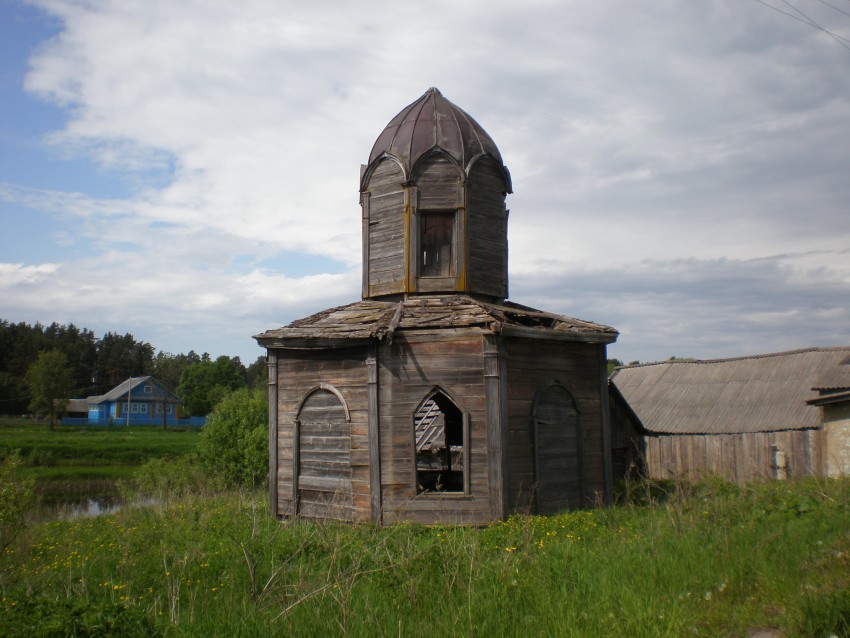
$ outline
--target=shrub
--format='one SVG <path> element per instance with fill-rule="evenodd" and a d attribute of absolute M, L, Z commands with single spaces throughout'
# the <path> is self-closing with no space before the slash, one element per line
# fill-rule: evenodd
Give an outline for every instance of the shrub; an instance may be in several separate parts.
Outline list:
<path fill-rule="evenodd" d="M 4 604 L 0 613 L 0 633 L 10 638 L 57 638 L 72 637 L 124 638 L 128 636 L 155 636 L 159 634 L 153 623 L 141 609 L 130 607 L 116 601 L 99 602 L 82 599 L 59 599 L 44 597 L 23 597 L 15 606 Z"/>
<path fill-rule="evenodd" d="M 268 407 L 267 394 L 262 390 L 238 389 L 220 401 L 209 417 L 202 433 L 198 451 L 202 465 L 212 477 L 219 479 L 229 486 L 257 487 L 265 482 L 268 470 L 268 443 L 267 439 Z"/>
<path fill-rule="evenodd" d="M 148 497 L 164 500 L 174 497 L 178 498 L 205 492 L 207 488 L 213 488 L 206 473 L 197 463 L 194 455 L 185 455 L 180 457 L 172 458 L 167 457 L 150 459 L 141 465 L 134 473 L 134 480 L 127 495 L 129 501 L 139 496 Z"/>

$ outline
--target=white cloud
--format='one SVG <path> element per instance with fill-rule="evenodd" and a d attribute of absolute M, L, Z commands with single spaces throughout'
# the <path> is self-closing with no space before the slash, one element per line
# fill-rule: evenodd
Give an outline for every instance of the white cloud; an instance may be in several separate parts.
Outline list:
<path fill-rule="evenodd" d="M 29 266 L 19 263 L 0 263 L 0 289 L 4 289 L 23 284 L 34 284 L 45 281 L 49 278 L 60 268 L 59 264 L 42 264 Z"/>
<path fill-rule="evenodd" d="M 86 158 L 130 185 L 128 198 L 104 200 L 85 194 L 0 184 L 0 198 L 77 221 L 78 240 L 91 247 L 90 257 L 62 265 L 59 290 L 34 277 L 8 304 L 28 318 L 61 307 L 76 323 L 94 327 L 94 319 L 149 327 L 149 341 L 231 343 L 221 335 L 260 332 L 332 303 L 352 302 L 359 294 L 360 230 L 357 171 L 387 120 L 431 85 L 476 117 L 495 139 L 514 178 L 510 226 L 512 290 L 516 299 L 607 323 L 623 330 L 621 347 L 643 359 L 681 352 L 699 332 L 701 354 L 734 354 L 761 325 L 778 337 L 752 341 L 767 348 L 774 342 L 849 340 L 840 306 L 823 300 L 848 294 L 850 167 L 845 141 L 850 135 L 850 91 L 846 82 L 848 52 L 825 35 L 755 3 L 506 2 L 431 3 L 427 10 L 415 3 L 171 0 L 36 0 L 36 5 L 63 21 L 64 29 L 32 56 L 26 90 L 65 108 L 68 120 L 48 141 L 67 155 Z M 820 25 L 848 36 L 850 20 L 826 6 L 805 6 Z M 334 273 L 301 275 L 314 256 L 339 263 Z M 299 265 L 297 273 L 268 271 L 265 260 Z M 800 295 L 816 307 L 815 320 L 802 321 Z M 765 275 L 776 290 L 758 287 Z"/>

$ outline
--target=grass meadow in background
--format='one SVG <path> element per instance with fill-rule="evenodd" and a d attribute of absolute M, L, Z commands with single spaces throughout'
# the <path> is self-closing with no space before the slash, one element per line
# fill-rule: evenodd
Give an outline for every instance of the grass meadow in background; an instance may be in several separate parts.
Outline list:
<path fill-rule="evenodd" d="M 52 433 L 45 424 L 38 424 L 28 419 L 5 419 L 0 419 L 0 461 L 11 454 L 19 455 L 24 473 L 35 480 L 36 493 L 42 505 L 50 507 L 58 503 L 85 500 L 92 497 L 111 502 L 119 498 L 119 482 L 131 479 L 139 466 L 153 459 L 181 457 L 194 451 L 198 445 L 200 428 L 170 428 L 165 430 L 160 426 L 58 426 Z"/>

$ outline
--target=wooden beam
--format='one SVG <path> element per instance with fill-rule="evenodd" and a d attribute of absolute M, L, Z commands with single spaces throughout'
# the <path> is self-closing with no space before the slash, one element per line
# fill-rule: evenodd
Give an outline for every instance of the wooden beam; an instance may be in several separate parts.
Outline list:
<path fill-rule="evenodd" d="M 373 344 L 366 359 L 367 373 L 368 444 L 369 449 L 370 505 L 372 521 L 378 524 L 382 524 L 382 499 L 379 412 L 378 357 L 378 348 Z"/>
<path fill-rule="evenodd" d="M 268 434 L 269 442 L 269 498 L 270 510 L 273 515 L 278 516 L 278 445 L 278 389 L 277 366 L 277 352 L 270 349 L 267 353 L 268 381 L 268 405 L 269 411 L 268 422 L 269 430 Z"/>
<path fill-rule="evenodd" d="M 507 377 L 499 340 L 495 337 L 484 336 L 484 347 L 485 403 L 488 469 L 489 495 L 491 518 L 495 520 L 504 519 L 506 512 L 506 491 L 508 486 L 505 452 L 507 448 L 508 423 L 507 408 Z"/>
<path fill-rule="evenodd" d="M 611 504 L 613 493 L 612 448 L 611 443 L 611 421 L 609 399 L 607 365 L 607 350 L 605 344 L 599 344 L 598 349 L 598 363 L 600 374 L 599 388 L 603 455 L 604 493 L 605 504 Z"/>

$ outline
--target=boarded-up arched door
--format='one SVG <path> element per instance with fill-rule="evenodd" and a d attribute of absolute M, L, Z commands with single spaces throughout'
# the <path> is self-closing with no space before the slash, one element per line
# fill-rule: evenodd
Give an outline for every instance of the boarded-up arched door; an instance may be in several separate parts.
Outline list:
<path fill-rule="evenodd" d="M 297 421 L 296 479 L 295 484 L 298 514 L 309 518 L 326 518 L 349 521 L 353 519 L 353 503 L 350 456 L 350 422 L 347 409 L 338 393 L 332 389 L 322 388 L 310 392 L 301 405 Z"/>
<path fill-rule="evenodd" d="M 538 391 L 533 410 L 535 437 L 536 491 L 538 514 L 550 514 L 567 508 L 581 506 L 583 498 L 581 446 L 578 408 L 572 396 L 561 384 L 553 383 Z"/>

